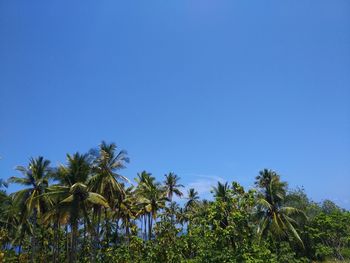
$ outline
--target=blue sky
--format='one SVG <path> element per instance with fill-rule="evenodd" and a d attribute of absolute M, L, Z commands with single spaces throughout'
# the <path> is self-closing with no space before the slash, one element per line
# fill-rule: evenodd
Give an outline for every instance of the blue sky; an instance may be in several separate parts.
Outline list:
<path fill-rule="evenodd" d="M 303 186 L 311 197 L 317 201 L 329 198 L 350 209 L 350 15 L 350 2 L 346 0 L 282 1 L 198 1 L 63 1 L 0 1 L 0 157 L 0 177 L 6 178 L 17 173 L 12 169 L 19 164 L 26 164 L 30 156 L 44 155 L 55 165 L 64 162 L 66 153 L 89 150 L 103 140 L 115 142 L 130 153 L 131 162 L 123 174 L 131 178 L 144 169 L 151 172 L 160 180 L 166 172 L 173 171 L 180 175 L 187 187 L 195 186 L 205 197 L 215 180 L 237 181 L 248 187 L 252 185 L 259 170 L 267 168 L 276 169 L 292 187 Z"/>

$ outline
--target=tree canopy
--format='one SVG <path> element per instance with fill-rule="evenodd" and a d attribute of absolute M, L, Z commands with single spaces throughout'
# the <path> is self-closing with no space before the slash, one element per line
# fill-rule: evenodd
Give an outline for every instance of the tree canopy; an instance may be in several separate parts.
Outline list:
<path fill-rule="evenodd" d="M 306 194 L 304 188 L 290 189 L 277 171 L 266 169 L 261 170 L 255 178 L 255 187 L 247 190 L 237 182 L 218 182 L 212 189 L 212 198 L 208 200 L 201 199 L 196 188 L 187 188 L 180 182 L 181 178 L 172 171 L 161 177 L 157 177 L 146 171 L 142 171 L 133 178 L 136 184 L 131 183 L 130 179 L 122 175 L 129 161 L 127 152 L 118 148 L 116 144 L 103 142 L 97 148 L 85 153 L 67 154 L 66 163 L 54 168 L 50 161 L 41 156 L 29 159 L 29 164 L 15 168 L 21 175 L 0 181 L 0 262 L 157 262 L 259 262 L 263 263 L 292 262 L 306 262 L 330 260 L 345 260 L 350 258 L 350 213 L 329 200 L 319 203 L 312 201 Z M 16 192 L 7 193 L 8 184 L 16 184 L 23 187 Z"/>

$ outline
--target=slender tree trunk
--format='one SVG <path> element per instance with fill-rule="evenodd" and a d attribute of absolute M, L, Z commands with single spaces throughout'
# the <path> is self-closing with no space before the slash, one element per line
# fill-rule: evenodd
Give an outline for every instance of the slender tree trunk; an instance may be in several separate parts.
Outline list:
<path fill-rule="evenodd" d="M 82 247 L 83 249 L 81 250 L 85 251 L 86 243 L 86 220 L 84 217 L 83 224 L 83 243 Z"/>
<path fill-rule="evenodd" d="M 108 248 L 109 244 L 109 240 L 110 232 L 108 218 L 108 213 L 107 208 L 103 209 L 105 210 L 105 235 L 106 245 Z"/>
<path fill-rule="evenodd" d="M 60 243 L 61 237 L 60 233 L 61 227 L 59 221 L 58 222 L 58 227 L 57 232 L 58 230 L 57 235 L 57 258 L 59 261 L 60 257 Z"/>
<path fill-rule="evenodd" d="M 126 219 L 126 225 L 125 223 L 126 229 L 126 237 L 129 244 L 130 229 L 129 228 L 130 223 L 130 219 L 128 216 Z"/>
<path fill-rule="evenodd" d="M 74 221 L 71 226 L 71 245 L 70 258 L 70 262 L 76 262 L 77 249 L 77 245 L 78 229 L 78 222 L 76 221 Z"/>
<path fill-rule="evenodd" d="M 90 262 L 95 262 L 96 251 L 94 243 L 95 235 L 91 233 L 90 234 L 90 239 L 89 237 L 91 249 L 90 254 Z"/>
<path fill-rule="evenodd" d="M 96 239 L 96 243 L 97 241 L 96 245 L 99 245 L 100 241 L 100 232 L 101 216 L 101 208 L 98 208 L 98 219 L 97 224 Z"/>
<path fill-rule="evenodd" d="M 144 214 L 143 218 L 144 216 L 144 239 L 146 242 L 147 238 L 147 214 Z"/>
<path fill-rule="evenodd" d="M 119 217 L 116 221 L 116 245 L 118 243 L 119 235 Z"/>
<path fill-rule="evenodd" d="M 56 220 L 54 224 L 54 232 L 53 249 L 53 262 L 56 263 L 57 261 L 57 252 L 58 236 L 58 223 L 57 221 L 59 220 Z"/>
<path fill-rule="evenodd" d="M 96 223 L 96 227 L 92 244 L 92 256 L 94 260 L 92 261 L 96 261 L 96 259 L 99 247 L 100 241 L 100 230 L 101 212 L 101 208 L 95 205 L 94 210 L 93 222 Z M 96 220 L 96 216 L 97 218 L 97 223 Z"/>
<path fill-rule="evenodd" d="M 69 243 L 70 243 L 69 240 L 68 228 L 68 224 L 65 225 L 66 238 L 65 247 L 66 259 L 69 260 L 69 246 L 70 248 Z"/>
<path fill-rule="evenodd" d="M 37 210 L 38 209 L 34 208 L 33 223 L 33 234 L 31 244 L 32 242 L 32 251 L 31 260 L 33 263 L 35 262 L 37 246 L 36 234 L 37 220 Z"/>
<path fill-rule="evenodd" d="M 174 210 L 171 209 L 173 208 L 170 209 L 171 213 L 171 225 L 175 224 L 174 223 Z M 170 200 L 170 206 L 171 208 L 172 206 L 172 193 L 169 198 Z"/>
<path fill-rule="evenodd" d="M 143 234 L 143 219 L 141 216 L 140 220 L 141 228 L 141 237 Z"/>
<path fill-rule="evenodd" d="M 149 213 L 149 234 L 148 232 L 149 236 L 149 240 L 151 240 L 152 236 L 152 213 Z"/>

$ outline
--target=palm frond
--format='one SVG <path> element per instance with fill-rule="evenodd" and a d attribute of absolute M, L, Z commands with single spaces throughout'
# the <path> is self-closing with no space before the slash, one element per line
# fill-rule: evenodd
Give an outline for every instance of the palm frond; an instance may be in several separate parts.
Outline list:
<path fill-rule="evenodd" d="M 102 196 L 96 193 L 89 192 L 88 197 L 86 200 L 93 204 L 98 205 L 100 205 L 106 208 L 110 208 L 109 207 L 107 200 Z"/>

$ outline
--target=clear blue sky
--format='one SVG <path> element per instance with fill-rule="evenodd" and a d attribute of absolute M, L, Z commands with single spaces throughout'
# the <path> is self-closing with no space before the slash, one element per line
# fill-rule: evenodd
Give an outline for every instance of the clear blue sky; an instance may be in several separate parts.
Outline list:
<path fill-rule="evenodd" d="M 19 164 L 26 164 L 30 156 L 44 155 L 55 165 L 65 160 L 65 154 L 77 151 L 85 152 L 102 140 L 113 141 L 129 152 L 131 163 L 123 173 L 130 178 L 136 177 L 136 173 L 145 169 L 160 178 L 167 172 L 174 171 L 182 177 L 184 185 L 197 187 L 203 196 L 207 195 L 211 184 L 217 180 L 238 181 L 247 186 L 251 186 L 259 170 L 266 167 L 277 170 L 292 187 L 303 185 L 308 193 L 316 202 L 328 197 L 344 207 L 350 208 L 350 6 L 349 0 L 279 1 L 210 1 L 206 0 L 154 1 L 28 1 L 2 0 L 0 6 L 0 176 L 6 178 L 17 173 L 12 169 Z"/>

